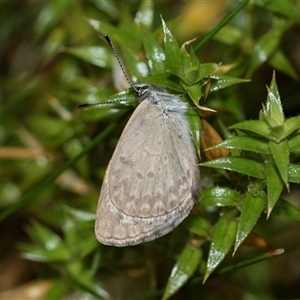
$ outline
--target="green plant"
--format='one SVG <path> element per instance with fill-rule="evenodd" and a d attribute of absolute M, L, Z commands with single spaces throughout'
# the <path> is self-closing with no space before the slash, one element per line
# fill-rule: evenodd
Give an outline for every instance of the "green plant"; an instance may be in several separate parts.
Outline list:
<path fill-rule="evenodd" d="M 291 184 L 300 182 L 300 170 L 296 163 L 299 155 L 299 116 L 285 118 L 274 74 L 268 90 L 268 95 L 257 120 L 248 120 L 249 111 L 241 96 L 247 99 L 247 80 L 242 78 L 254 77 L 255 87 L 259 86 L 255 72 L 265 64 L 293 79 L 299 80 L 297 73 L 280 46 L 283 35 L 298 22 L 299 3 L 283 2 L 278 3 L 257 1 L 238 13 L 250 18 L 245 36 L 237 23 L 223 24 L 206 36 L 205 41 L 213 40 L 222 49 L 206 63 L 200 62 L 198 57 L 205 56 L 203 39 L 193 41 L 188 37 L 181 48 L 169 28 L 176 28 L 176 20 L 164 19 L 161 27 L 157 11 L 151 1 L 142 1 L 139 7 L 129 2 L 120 9 L 114 2 L 92 3 L 90 8 L 58 2 L 39 7 L 40 16 L 33 25 L 36 31 L 34 38 L 43 48 L 38 67 L 30 73 L 17 74 L 5 80 L 3 87 L 7 101 L 0 115 L 5 128 L 3 140 L 11 146 L 27 145 L 27 151 L 37 159 L 33 161 L 16 160 L 4 163 L 5 176 L 1 184 L 3 210 L 0 219 L 7 219 L 10 214 L 29 214 L 30 225 L 22 223 L 26 230 L 25 239 L 16 241 L 26 259 L 43 263 L 43 275 L 51 280 L 52 287 L 44 299 L 60 298 L 67 293 L 77 291 L 89 298 L 109 298 L 108 293 L 116 293 L 116 284 L 126 298 L 145 297 L 167 299 L 176 293 L 183 293 L 185 299 L 198 299 L 200 294 L 213 296 L 204 287 L 209 284 L 208 276 L 220 276 L 280 253 L 275 251 L 248 252 L 243 243 L 253 235 L 253 228 L 258 223 L 256 230 L 265 237 L 269 226 L 277 222 L 276 215 L 300 221 L 300 213 L 298 207 L 280 197 L 283 190 L 289 191 Z M 192 134 L 199 153 L 203 150 L 200 146 L 201 124 L 197 107 L 210 106 L 219 112 L 213 115 L 204 110 L 201 115 L 210 114 L 207 118 L 222 134 L 225 140 L 209 149 L 230 149 L 232 155 L 205 161 L 202 153 L 201 174 L 203 187 L 200 204 L 184 222 L 170 234 L 155 241 L 132 248 L 119 249 L 101 246 L 94 237 L 94 216 L 101 180 L 119 134 L 136 104 L 136 95 L 131 89 L 123 91 L 123 75 L 116 77 L 122 91 L 115 95 L 110 80 L 111 69 L 118 73 L 119 67 L 111 62 L 112 53 L 108 45 L 96 46 L 104 33 L 108 34 L 118 49 L 132 80 L 163 86 L 183 95 L 183 101 L 187 101 L 192 108 L 188 114 Z M 268 12 L 273 23 L 267 32 L 256 31 L 260 38 L 256 40 L 250 29 L 251 18 L 264 22 L 258 14 Z M 146 283 L 144 289 L 130 292 L 120 288 L 129 278 L 133 280 L 142 278 Z M 271 290 L 255 291 L 245 285 L 239 295 L 251 293 L 258 297 L 276 297 Z M 166 269 L 161 286 L 154 288 L 148 282 L 158 281 L 154 269 L 161 268 L 161 260 Z M 73 109 L 77 104 L 100 101 L 109 104 L 87 110 Z M 256 113 L 265 98 L 258 87 L 255 93 L 258 103 Z M 240 255 L 237 260 L 228 256 L 232 248 L 234 254 Z M 258 246 L 259 237 L 255 236 L 250 245 Z M 50 184 L 62 173 L 56 187 Z M 17 178 L 18 185 L 8 180 L 10 176 Z M 33 146 L 32 139 L 37 142 L 39 154 Z M 72 23 L 67 15 L 72 7 Z M 28 194 L 18 203 L 18 195 Z M 223 53 L 227 53 L 226 59 L 219 63 Z M 136 11 L 134 21 L 129 10 Z M 6 197 L 8 188 L 14 195 Z M 204 137 L 212 140 L 213 132 Z M 290 106 L 297 108 L 297 99 Z M 294 100 L 300 95 L 294 92 Z M 13 133 L 18 128 L 18 137 Z M 207 101 L 203 101 L 209 90 Z M 230 283 L 223 284 L 230 289 Z M 284 243 L 277 246 L 285 248 Z M 203 279 L 207 284 L 202 287 Z M 4 7 L 9 11 L 9 4 Z M 113 21 L 119 25 L 112 26 Z"/>

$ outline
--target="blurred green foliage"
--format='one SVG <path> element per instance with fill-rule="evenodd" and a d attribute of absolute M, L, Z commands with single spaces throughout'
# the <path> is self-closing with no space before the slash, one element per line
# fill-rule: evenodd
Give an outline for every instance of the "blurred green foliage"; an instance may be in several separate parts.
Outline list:
<path fill-rule="evenodd" d="M 81 299 L 234 299 L 275 299 L 300 297 L 298 285 L 300 268 L 299 191 L 300 171 L 298 166 L 300 149 L 299 90 L 300 65 L 299 61 L 300 1 L 215 1 L 175 3 L 171 1 L 92 1 L 1 2 L 0 51 L 1 62 L 0 111 L 0 148 L 1 172 L 0 183 L 1 257 L 0 264 L 4 264 L 9 256 L 20 256 L 32 262 L 25 269 L 32 276 L 0 289 L 15 288 L 34 279 L 45 280 L 51 284 L 41 299 L 62 299 L 66 296 Z M 154 241 L 133 247 L 117 248 L 100 245 L 94 235 L 95 211 L 105 170 L 123 128 L 136 105 L 135 93 L 130 89 L 110 48 L 103 38 L 104 33 L 109 34 L 132 81 L 160 85 L 184 94 L 183 99 L 193 107 L 199 105 L 214 108 L 217 115 L 204 110 L 201 114 L 225 139 L 213 149 L 230 149 L 232 155 L 205 161 L 205 154 L 200 147 L 199 137 L 213 141 L 215 133 L 202 131 L 198 111 L 192 110 L 188 117 L 195 143 L 201 154 L 201 174 L 202 192 L 200 204 L 182 224 L 171 233 Z M 101 106 L 85 109 L 76 108 L 77 104 L 103 102 Z M 277 258 L 267 259 L 282 252 L 271 252 L 273 248 L 285 248 L 286 253 Z"/>

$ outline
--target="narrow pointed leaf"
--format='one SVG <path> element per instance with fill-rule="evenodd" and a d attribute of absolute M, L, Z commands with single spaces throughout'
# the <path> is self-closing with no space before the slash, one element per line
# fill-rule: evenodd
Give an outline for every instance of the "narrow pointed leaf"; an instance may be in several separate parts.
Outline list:
<path fill-rule="evenodd" d="M 194 273 L 198 266 L 201 258 L 201 254 L 200 250 L 193 247 L 188 244 L 181 253 L 174 267 L 173 268 L 165 289 L 162 300 L 168 299 L 178 291 L 188 280 Z"/>
<path fill-rule="evenodd" d="M 249 79 L 245 79 L 233 77 L 222 75 L 210 75 L 210 78 L 213 79 L 211 84 L 210 91 L 212 92 L 220 90 L 238 83 L 248 82 L 251 80 Z"/>
<path fill-rule="evenodd" d="M 300 183 L 300 165 L 294 164 L 290 164 L 289 169 L 289 181 L 295 183 Z"/>
<path fill-rule="evenodd" d="M 250 176 L 261 179 L 265 178 L 264 169 L 264 164 L 255 160 L 247 158 L 241 157 L 232 156 L 230 157 L 221 158 L 214 160 L 205 162 L 200 164 L 202 166 L 214 168 L 217 168 L 229 170 L 241 173 Z"/>
<path fill-rule="evenodd" d="M 299 150 L 300 140 L 300 135 L 299 133 L 294 135 L 290 137 L 289 136 L 288 143 L 289 151 L 291 152 L 295 151 L 299 151 L 300 149 Z"/>
<path fill-rule="evenodd" d="M 83 265 L 80 261 L 74 260 L 67 265 L 67 271 L 72 281 L 78 283 L 76 284 L 82 287 L 88 292 L 97 296 L 99 297 L 93 297 L 93 299 L 110 299 L 111 297 L 101 285 L 95 278 L 89 269 L 83 267 Z"/>
<path fill-rule="evenodd" d="M 199 68 L 199 72 L 198 77 L 196 81 L 197 82 L 202 79 L 208 76 L 212 76 L 213 77 L 212 73 L 216 71 L 219 67 L 219 65 L 215 63 L 202 63 Z M 233 77 L 232 79 L 234 79 Z"/>
<path fill-rule="evenodd" d="M 276 28 L 274 29 L 269 31 L 261 37 L 259 41 L 255 44 L 254 52 L 251 58 L 249 69 L 248 76 L 251 76 L 256 69 L 266 61 L 267 61 L 270 56 L 274 53 L 280 42 L 280 40 L 282 33 L 282 28 Z"/>
<path fill-rule="evenodd" d="M 64 12 L 68 11 L 72 6 L 72 2 L 52 1 L 47 5 L 40 8 L 40 13 L 39 11 L 38 17 L 34 23 L 35 25 L 33 29 L 32 30 L 33 36 L 35 36 L 35 38 L 39 39 L 46 36 L 55 25 L 59 23 Z M 5 13 L 5 7 L 2 6 L 2 12 Z M 3 18 L 5 21 L 5 17 L 3 14 Z M 25 8 L 23 8 L 23 13 L 25 10 Z M 4 3 L 5 2 L 0 3 L 3 5 Z"/>
<path fill-rule="evenodd" d="M 170 73 L 163 72 L 165 73 L 159 73 L 155 74 L 143 79 L 143 82 L 146 83 L 150 84 L 164 87 L 173 91 L 183 93 L 185 92 L 183 88 L 179 83 L 179 79 L 177 84 L 173 75 L 172 77 Z"/>
<path fill-rule="evenodd" d="M 281 135 L 282 135 L 283 131 L 283 125 L 282 123 L 278 123 L 276 120 L 269 116 L 265 111 L 261 111 L 260 113 L 259 120 L 266 122 L 266 124 L 270 127 L 270 131 L 273 135 L 275 132 L 277 140 L 279 140 Z"/>
<path fill-rule="evenodd" d="M 202 66 L 199 61 L 198 57 L 197 57 L 194 52 L 191 48 L 188 54 L 185 48 L 189 42 L 186 42 L 181 48 L 180 54 L 181 56 L 181 64 L 182 70 L 180 78 L 181 78 L 183 82 L 187 85 L 193 85 L 198 82 L 203 78 L 202 73 Z M 207 71 L 207 66 L 205 66 L 203 70 L 203 71 Z"/>
<path fill-rule="evenodd" d="M 300 221 L 300 212 L 299 208 L 298 208 L 289 202 L 283 199 L 279 199 L 273 210 L 273 214 L 274 213 L 277 215 L 285 217 L 290 219 L 294 219 Z"/>
<path fill-rule="evenodd" d="M 64 243 L 60 236 L 59 236 L 54 232 L 49 229 L 45 226 L 37 222 L 33 222 L 32 226 L 27 230 L 29 235 L 35 241 L 35 245 L 28 245 L 24 244 L 19 247 L 24 251 L 23 256 L 30 260 L 36 261 L 49 262 L 62 262 L 67 261 L 70 257 L 70 253 Z"/>
<path fill-rule="evenodd" d="M 29 260 L 38 262 L 59 263 L 64 263 L 70 260 L 71 256 L 69 250 L 61 244 L 60 245 L 60 246 L 56 248 L 51 250 L 40 247 L 28 245 L 21 245 L 20 247 L 23 252 L 22 255 L 25 258 Z"/>
<path fill-rule="evenodd" d="M 173 36 L 167 26 L 163 19 L 161 17 L 164 36 L 164 43 L 165 53 L 166 57 L 165 62 L 166 71 L 171 73 L 179 77 L 181 77 L 182 73 L 181 64 L 181 51 L 177 41 Z"/>
<path fill-rule="evenodd" d="M 71 217 L 79 222 L 95 222 L 95 214 L 87 211 L 73 208 L 69 206 L 65 206 L 65 209 L 66 211 Z"/>
<path fill-rule="evenodd" d="M 122 36 L 123 32 L 131 36 L 132 40 L 132 44 L 139 44 L 141 40 L 141 30 L 141 25 L 138 20 L 138 18 L 136 22 L 133 22 L 131 13 L 130 13 L 128 9 L 123 9 L 122 12 L 122 17 L 119 21 L 118 28 L 120 32 L 119 39 L 124 41 Z M 145 24 L 142 26 L 146 26 Z"/>
<path fill-rule="evenodd" d="M 298 13 L 297 9 L 294 9 L 298 6 L 294 5 L 300 2 L 299 1 L 294 2 L 286 1 L 273 1 L 257 0 L 256 2 L 255 0 L 255 5 L 263 7 L 267 9 L 268 11 L 277 13 L 281 15 L 283 15 L 287 17 L 290 17 Z"/>
<path fill-rule="evenodd" d="M 138 11 L 137 12 L 134 21 L 138 24 L 142 23 L 146 28 L 151 29 L 153 22 L 153 17 L 154 13 L 153 8 L 153 2 L 151 1 L 142 1 Z"/>
<path fill-rule="evenodd" d="M 200 158 L 200 141 L 201 123 L 198 110 L 194 109 L 190 109 L 187 113 L 186 115 L 190 126 L 190 129 L 195 146 Z"/>
<path fill-rule="evenodd" d="M 152 75 L 160 73 L 163 73 L 165 68 L 164 65 L 165 55 L 164 51 L 152 34 L 146 28 L 142 28 L 142 33 L 143 43 L 145 51 L 146 56 L 150 70 L 151 74 Z"/>
<path fill-rule="evenodd" d="M 236 234 L 237 224 L 235 220 L 229 219 L 225 217 L 221 217 L 215 227 L 210 248 L 208 260 L 207 265 L 207 269 L 205 275 L 205 281 L 213 271 L 214 271 L 224 258 L 227 253 L 228 253 L 234 242 L 234 239 Z"/>
<path fill-rule="evenodd" d="M 130 49 L 132 48 L 123 47 L 122 50 L 122 57 L 124 60 L 126 67 L 127 70 L 129 70 L 128 74 L 130 75 L 129 77 L 131 78 L 133 82 L 143 82 L 143 78 L 149 76 L 149 70 L 148 66 L 145 61 L 143 61 L 141 57 L 135 52 Z"/>
<path fill-rule="evenodd" d="M 120 8 L 117 4 L 110 0 L 108 1 L 92 1 L 92 4 L 96 6 L 95 7 L 101 11 L 105 12 L 106 14 L 110 16 L 114 19 L 116 19 L 120 18 Z"/>
<path fill-rule="evenodd" d="M 43 300 L 44 300 L 63 299 L 65 295 L 69 292 L 70 286 L 69 288 L 68 283 L 59 279 L 52 279 L 51 281 L 51 285 L 49 289 L 49 291 L 48 289 L 43 297 Z"/>
<path fill-rule="evenodd" d="M 191 232 L 203 237 L 207 237 L 210 229 L 210 224 L 209 224 L 207 219 L 199 217 L 199 216 L 190 215 L 189 217 L 185 219 L 182 223 L 183 227 L 184 227 Z"/>
<path fill-rule="evenodd" d="M 271 118 L 275 120 L 278 125 L 282 125 L 284 121 L 284 118 L 282 106 L 279 93 L 278 90 L 275 77 L 275 73 L 274 72 L 273 77 L 270 86 L 268 89 L 268 95 L 266 105 L 265 113 L 269 115 Z"/>
<path fill-rule="evenodd" d="M 62 241 L 61 237 L 47 227 L 35 221 L 31 224 L 33 225 L 28 230 L 28 232 L 32 239 L 36 241 L 36 243 L 42 245 L 47 249 L 53 249 L 57 247 Z"/>
<path fill-rule="evenodd" d="M 198 84 L 196 84 L 192 86 L 188 86 L 183 83 L 182 82 L 182 86 L 183 86 L 185 90 L 188 95 L 196 105 L 199 103 L 199 99 L 202 98 L 202 87 Z"/>
<path fill-rule="evenodd" d="M 121 29 L 113 26 L 112 25 L 105 22 L 93 19 L 88 19 L 88 23 L 101 35 L 104 36 L 104 34 L 108 34 L 111 40 L 115 43 L 117 42 L 115 41 L 119 41 L 119 37 L 123 37 L 121 39 L 126 41 L 126 46 L 130 49 L 135 49 L 136 47 L 136 39 L 139 39 L 139 36 L 137 34 L 134 38 L 134 34 Z"/>
<path fill-rule="evenodd" d="M 296 70 L 294 65 L 281 48 L 278 48 L 272 56 L 270 57 L 269 62 L 270 66 L 275 70 L 280 71 L 285 74 L 287 75 L 296 81 L 299 81 L 299 76 Z"/>
<path fill-rule="evenodd" d="M 237 136 L 230 138 L 211 148 L 216 149 L 224 148 L 231 149 L 238 149 L 248 151 L 252 151 L 257 153 L 268 154 L 270 153 L 268 142 L 264 139 L 252 136 Z"/>
<path fill-rule="evenodd" d="M 273 157 L 280 174 L 281 177 L 286 186 L 288 187 L 288 182 L 289 162 L 289 153 L 288 144 L 286 140 L 284 140 L 279 143 L 274 142 L 270 141 L 269 145 L 270 147 L 270 151 Z"/>
<path fill-rule="evenodd" d="M 266 204 L 266 197 L 264 193 L 260 191 L 254 191 L 248 193 L 245 198 L 240 218 L 238 225 L 238 228 L 236 236 L 235 248 L 235 252 L 241 244 L 251 231 L 255 225 L 263 210 Z"/>
<path fill-rule="evenodd" d="M 274 165 L 267 161 L 265 163 L 266 180 L 267 184 L 267 189 L 268 209 L 268 216 L 278 200 L 282 191 L 284 184 L 284 183 L 277 169 Z"/>
<path fill-rule="evenodd" d="M 284 125 L 284 132 L 281 138 L 283 139 L 287 137 L 295 131 L 300 129 L 300 116 L 298 116 L 290 118 L 285 121 L 283 127 Z"/>
<path fill-rule="evenodd" d="M 111 66 L 111 50 L 107 48 L 103 47 L 95 46 L 89 46 L 91 47 L 73 48 L 68 48 L 64 50 L 64 52 L 69 53 L 79 58 L 96 66 L 98 66 L 104 68 L 110 68 Z"/>
<path fill-rule="evenodd" d="M 235 125 L 230 126 L 230 129 L 238 129 L 252 132 L 267 138 L 271 138 L 271 133 L 269 125 L 264 121 L 262 120 L 251 120 L 249 121 L 244 121 L 239 123 L 233 124 Z"/>
<path fill-rule="evenodd" d="M 241 197 L 240 193 L 234 190 L 228 188 L 220 187 L 215 187 L 203 190 L 202 195 L 202 205 L 205 206 L 233 206 L 239 203 Z"/>

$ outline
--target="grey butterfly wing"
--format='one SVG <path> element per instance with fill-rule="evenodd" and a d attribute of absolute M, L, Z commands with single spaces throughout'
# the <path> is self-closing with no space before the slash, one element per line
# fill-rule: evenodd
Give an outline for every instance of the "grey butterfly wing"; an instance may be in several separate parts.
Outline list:
<path fill-rule="evenodd" d="M 163 235 L 162 232 L 169 232 L 169 224 L 167 223 L 163 226 L 158 227 L 154 225 L 156 224 L 151 225 L 139 224 L 138 226 L 135 224 L 125 223 L 123 222 L 111 212 L 105 198 L 102 198 L 98 206 L 96 224 L 95 228 L 96 234 L 97 239 L 102 243 L 107 245 L 118 246 L 124 246 L 133 245 L 144 242 L 149 241 Z M 102 193 L 107 193 L 108 192 L 104 189 L 108 186 L 106 182 L 103 189 L 102 188 Z"/>
<path fill-rule="evenodd" d="M 95 231 L 99 241 L 105 244 L 121 246 L 132 245 L 154 239 L 167 233 L 177 226 L 187 215 L 193 206 L 196 195 L 199 189 L 199 173 L 197 165 L 197 158 L 192 140 L 189 133 L 189 126 L 184 116 L 174 112 L 170 112 L 167 117 L 163 117 L 161 109 L 147 101 L 143 101 L 137 108 L 125 128 L 108 167 L 102 187 L 98 206 Z"/>

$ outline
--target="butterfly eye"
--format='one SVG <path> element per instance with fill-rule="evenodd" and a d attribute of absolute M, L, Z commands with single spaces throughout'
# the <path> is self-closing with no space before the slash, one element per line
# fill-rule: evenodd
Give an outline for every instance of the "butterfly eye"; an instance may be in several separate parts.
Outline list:
<path fill-rule="evenodd" d="M 149 86 L 147 85 L 140 85 L 138 88 L 138 93 L 140 96 L 144 95 L 148 90 L 149 92 Z"/>

